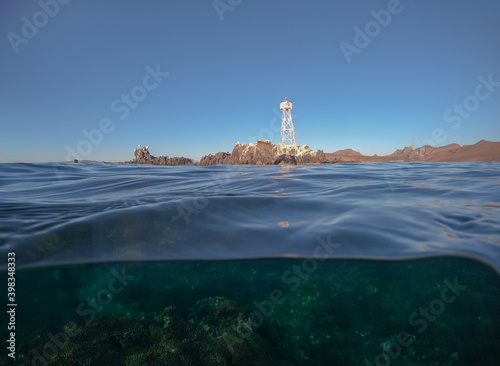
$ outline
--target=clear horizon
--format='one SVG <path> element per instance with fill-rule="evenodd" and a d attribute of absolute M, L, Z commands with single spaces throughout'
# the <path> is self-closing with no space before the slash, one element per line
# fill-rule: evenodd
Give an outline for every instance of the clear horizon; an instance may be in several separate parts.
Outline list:
<path fill-rule="evenodd" d="M 1 62 L 0 120 L 2 125 L 0 162 L 40 162 L 78 159 L 115 162 L 132 160 L 134 147 L 148 145 L 152 155 L 184 156 L 198 161 L 203 155 L 232 150 L 235 142 L 248 143 L 264 138 L 279 143 L 281 119 L 279 104 L 286 97 L 294 103 L 293 116 L 297 143 L 330 152 L 350 148 L 366 155 L 386 155 L 408 146 L 461 144 L 472 145 L 482 140 L 500 141 L 500 46 L 498 42 L 500 5 L 498 1 L 447 0 L 440 2 L 402 0 L 368 1 L 345 4 L 328 2 L 216 0 L 212 1 L 125 3 L 114 1 L 104 4 L 97 1 L 42 0 L 26 3 L 10 0 L 0 4 Z"/>

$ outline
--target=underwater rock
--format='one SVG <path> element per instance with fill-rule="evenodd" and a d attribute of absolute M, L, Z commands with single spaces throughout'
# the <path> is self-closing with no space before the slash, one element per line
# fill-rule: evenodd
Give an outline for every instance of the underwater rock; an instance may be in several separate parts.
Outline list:
<path fill-rule="evenodd" d="M 233 300 L 223 297 L 211 297 L 198 302 L 191 312 L 183 312 L 172 306 L 168 306 L 158 315 L 145 319 L 128 318 L 114 315 L 86 324 L 79 324 L 78 331 L 58 332 L 52 331 L 52 339 L 57 341 L 57 346 L 47 341 L 46 332 L 41 332 L 28 344 L 21 345 L 18 356 L 23 365 L 39 364 L 49 366 L 73 366 L 86 365 L 105 366 L 182 365 L 221 366 L 232 365 L 251 366 L 272 366 L 275 361 L 269 348 L 260 335 L 255 332 L 250 323 L 247 312 L 243 307 Z M 47 352 L 47 343 L 51 350 Z"/>

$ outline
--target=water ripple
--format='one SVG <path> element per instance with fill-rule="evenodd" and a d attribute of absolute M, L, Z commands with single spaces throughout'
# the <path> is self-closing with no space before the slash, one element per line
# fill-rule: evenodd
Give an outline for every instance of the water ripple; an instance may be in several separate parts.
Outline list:
<path fill-rule="evenodd" d="M 391 163 L 290 166 L 269 166 L 157 167 L 153 166 L 62 164 L 0 164 L 0 251 L 16 251 L 20 267 L 70 263 L 133 260 L 186 259 L 232 259 L 291 256 L 312 257 L 319 253 L 337 258 L 396 259 L 435 255 L 469 256 L 487 262 L 500 271 L 500 163 Z"/>

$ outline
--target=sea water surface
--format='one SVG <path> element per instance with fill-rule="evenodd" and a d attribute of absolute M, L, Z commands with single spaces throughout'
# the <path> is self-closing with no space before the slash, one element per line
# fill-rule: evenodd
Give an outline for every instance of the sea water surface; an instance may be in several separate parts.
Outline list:
<path fill-rule="evenodd" d="M 0 243 L 3 252 L 15 250 L 19 255 L 18 266 L 31 266 L 108 261 L 194 259 L 234 259 L 267 257 L 328 255 L 335 258 L 396 259 L 436 255 L 466 255 L 482 260 L 500 270 L 500 163 L 397 163 L 284 166 L 250 166 L 176 167 L 88 164 L 4 164 L 0 166 Z M 324 240 L 336 244 L 325 249 L 316 249 Z"/>
<path fill-rule="evenodd" d="M 167 167 L 121 164 L 0 164 L 0 251 L 5 265 L 9 253 L 15 253 L 17 310 L 16 363 L 7 355 L 6 363 L 33 365 L 381 365 L 500 365 L 500 354 L 496 344 L 500 337 L 500 163 L 415 163 L 393 162 L 389 163 L 285 166 L 257 166 Z M 7 337 L 7 323 L 0 330 Z"/>

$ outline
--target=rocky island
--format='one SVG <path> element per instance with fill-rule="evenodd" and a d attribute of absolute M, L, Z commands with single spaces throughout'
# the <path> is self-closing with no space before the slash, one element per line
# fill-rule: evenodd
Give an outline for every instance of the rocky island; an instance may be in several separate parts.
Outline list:
<path fill-rule="evenodd" d="M 152 165 L 168 165 L 172 166 L 183 165 L 191 165 L 195 162 L 191 159 L 183 157 L 174 157 L 170 158 L 166 156 L 161 155 L 160 157 L 156 157 L 150 154 L 148 146 L 141 147 L 139 144 L 138 148 L 134 150 L 135 159 L 125 163 L 151 164 Z"/>
<path fill-rule="evenodd" d="M 233 165 L 237 164 L 252 165 L 290 164 L 311 164 L 332 163 L 337 161 L 329 161 L 321 149 L 315 152 L 310 149 L 308 145 L 299 146 L 288 154 L 279 154 L 277 145 L 268 140 L 258 140 L 256 143 L 244 144 L 237 142 L 233 149 L 232 153 L 226 152 L 219 152 L 214 155 L 210 154 L 202 157 L 199 163 L 202 166 L 206 166 L 220 164 L 228 164 Z"/>
<path fill-rule="evenodd" d="M 393 154 L 382 156 L 366 156 L 351 149 L 340 150 L 332 153 L 325 153 L 321 150 L 314 151 L 310 149 L 308 145 L 303 145 L 289 151 L 285 154 L 279 154 L 277 145 L 268 140 L 259 140 L 255 143 L 243 144 L 237 141 L 232 152 L 220 152 L 203 156 L 197 164 L 191 159 L 183 157 L 172 157 L 164 156 L 156 157 L 150 154 L 148 145 L 134 150 L 135 159 L 126 163 L 161 165 L 194 165 L 207 166 L 221 164 L 235 165 L 240 164 L 244 165 L 301 164 L 361 163 L 372 162 L 404 161 L 415 162 L 500 162 L 500 142 L 493 142 L 482 140 L 473 145 L 465 145 L 451 144 L 440 147 L 435 147 L 427 145 L 416 149 L 409 147 L 396 150 Z"/>

